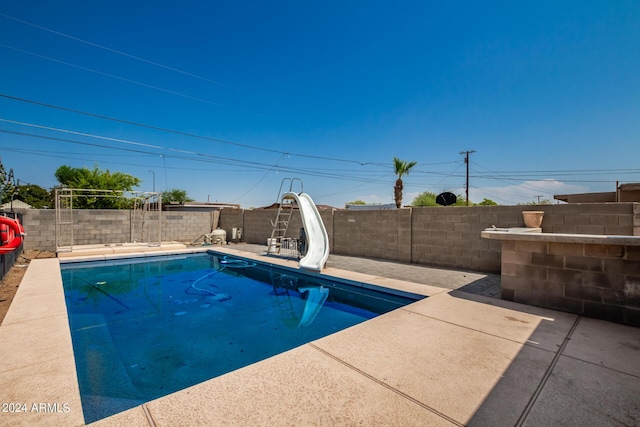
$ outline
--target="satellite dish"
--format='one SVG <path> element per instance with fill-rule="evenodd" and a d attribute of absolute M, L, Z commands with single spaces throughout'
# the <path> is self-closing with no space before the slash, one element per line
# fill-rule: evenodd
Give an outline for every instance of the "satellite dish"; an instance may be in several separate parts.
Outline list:
<path fill-rule="evenodd" d="M 436 197 L 436 203 L 443 206 L 447 206 L 452 205 L 456 203 L 457 199 L 456 195 L 450 192 L 443 192 Z"/>

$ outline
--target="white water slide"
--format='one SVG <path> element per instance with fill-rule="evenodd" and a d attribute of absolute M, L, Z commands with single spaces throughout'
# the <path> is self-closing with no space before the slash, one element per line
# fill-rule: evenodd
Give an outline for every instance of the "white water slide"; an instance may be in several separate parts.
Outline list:
<path fill-rule="evenodd" d="M 300 268 L 321 272 L 327 261 L 329 254 L 329 241 L 327 232 L 320 215 L 315 204 L 309 195 L 305 193 L 300 193 L 288 192 L 283 194 L 283 200 L 286 198 L 293 198 L 297 202 L 302 219 L 303 226 L 305 231 L 307 243 L 307 250 L 306 254 L 299 262 Z"/>

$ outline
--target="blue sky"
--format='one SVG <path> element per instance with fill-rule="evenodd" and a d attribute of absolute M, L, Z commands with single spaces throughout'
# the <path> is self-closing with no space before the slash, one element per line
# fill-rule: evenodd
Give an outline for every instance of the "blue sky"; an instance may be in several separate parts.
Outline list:
<path fill-rule="evenodd" d="M 19 180 L 49 188 L 57 184 L 54 173 L 61 164 L 126 172 L 142 179 L 141 191 L 161 190 L 179 187 L 196 200 L 238 203 L 247 208 L 274 203 L 282 178 L 299 177 L 316 203 L 340 207 L 356 198 L 371 203 L 393 203 L 393 156 L 419 163 L 405 179 L 405 204 L 423 191 L 464 193 L 466 166 L 461 151 L 474 150 L 470 157 L 470 200 L 478 202 L 487 197 L 501 204 L 525 203 L 566 193 L 615 190 L 615 182 L 640 182 L 640 3 L 636 1 L 444 2 L 426 1 L 229 2 L 207 1 L 40 1 L 0 1 L 0 157 Z"/>

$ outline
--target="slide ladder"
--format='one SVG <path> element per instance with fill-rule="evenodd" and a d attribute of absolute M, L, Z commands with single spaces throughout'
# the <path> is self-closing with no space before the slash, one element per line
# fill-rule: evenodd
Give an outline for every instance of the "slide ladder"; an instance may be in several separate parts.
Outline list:
<path fill-rule="evenodd" d="M 275 271 L 270 271 L 270 275 L 273 287 L 273 294 L 272 301 L 274 306 L 280 314 L 281 319 L 284 325 L 291 329 L 297 327 L 299 320 L 295 312 L 291 297 L 289 293 L 289 289 L 295 290 L 297 287 L 297 278 L 289 275 L 273 272 Z"/>
<path fill-rule="evenodd" d="M 287 182 L 289 185 L 285 192 L 292 192 L 295 181 L 299 183 L 301 193 L 303 190 L 303 182 L 298 178 L 283 178 L 281 183 L 276 201 L 279 205 L 276 216 L 275 222 L 272 220 L 272 227 L 273 227 L 270 239 L 268 242 L 267 255 L 276 253 L 280 254 L 287 232 L 291 216 L 292 216 L 295 203 L 294 199 L 290 197 L 283 197 L 280 199 L 284 187 Z"/>
<path fill-rule="evenodd" d="M 267 254 L 274 253 L 279 253 L 282 246 L 283 239 L 285 238 L 288 228 L 289 222 L 293 212 L 293 208 L 294 204 L 291 198 L 287 199 L 283 198 L 278 209 L 275 222 L 272 222 L 273 227 L 267 251 Z"/>

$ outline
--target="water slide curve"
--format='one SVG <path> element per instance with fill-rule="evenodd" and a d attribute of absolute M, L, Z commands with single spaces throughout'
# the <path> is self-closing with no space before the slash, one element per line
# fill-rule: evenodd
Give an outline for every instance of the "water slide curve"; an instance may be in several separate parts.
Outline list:
<path fill-rule="evenodd" d="M 286 192 L 282 198 L 291 198 L 295 199 L 299 207 L 300 212 L 307 239 L 307 250 L 306 254 L 299 262 L 300 268 L 320 272 L 325 265 L 329 255 L 329 241 L 327 232 L 316 205 L 308 194 L 302 193 Z"/>

